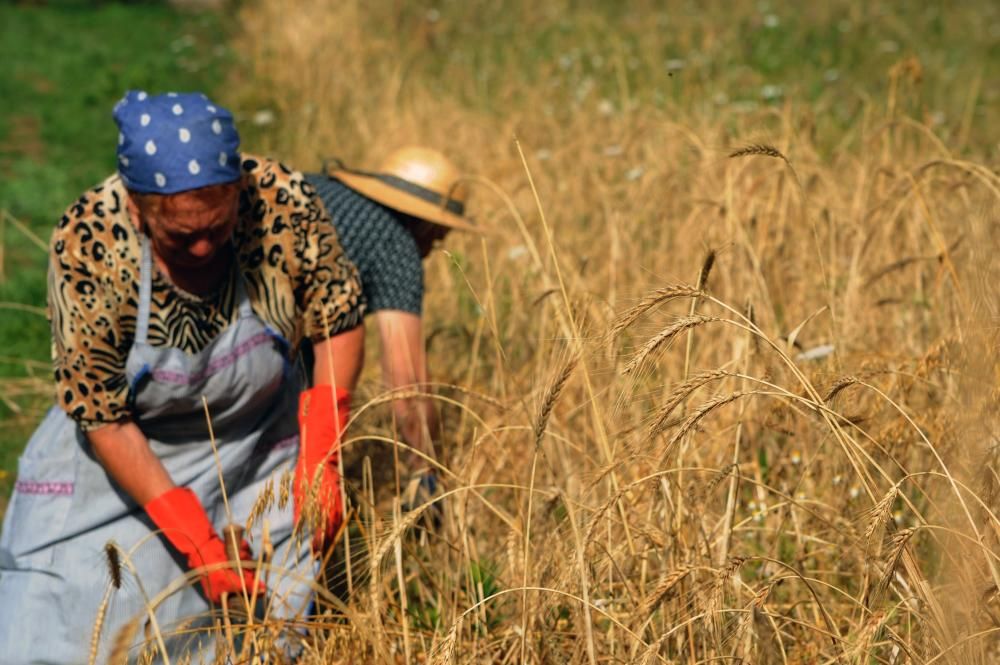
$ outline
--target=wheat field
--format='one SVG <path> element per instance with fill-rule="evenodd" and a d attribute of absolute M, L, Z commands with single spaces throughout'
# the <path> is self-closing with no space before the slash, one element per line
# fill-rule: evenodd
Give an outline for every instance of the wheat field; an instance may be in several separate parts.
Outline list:
<path fill-rule="evenodd" d="M 295 623 L 266 620 L 220 642 L 219 662 L 280 662 L 283 643 L 301 644 L 301 662 L 556 663 L 990 663 L 1000 655 L 1000 531 L 997 462 L 1000 361 L 997 330 L 1000 233 L 996 105 L 982 102 L 993 81 L 988 72 L 945 86 L 934 61 L 883 48 L 876 96 L 827 78 L 831 90 L 775 89 L 733 55 L 744 22 L 790 21 L 743 2 L 667 12 L 651 1 L 609 14 L 588 3 L 441 3 L 439 10 L 389 3 L 258 0 L 241 6 L 233 36 L 238 58 L 223 97 L 243 114 L 244 145 L 306 170 L 333 156 L 366 168 L 400 144 L 424 143 L 448 152 L 466 171 L 481 237 L 452 235 L 426 262 L 426 322 L 431 372 L 447 435 L 439 442 L 440 525 L 425 531 L 422 514 L 398 511 L 389 397 L 380 392 L 375 342 L 345 442 L 352 518 L 324 584 L 321 616 Z M 801 14 L 805 26 L 861 26 L 882 14 L 840 1 Z M 977 24 L 979 7 L 948 18 L 955 31 Z"/>

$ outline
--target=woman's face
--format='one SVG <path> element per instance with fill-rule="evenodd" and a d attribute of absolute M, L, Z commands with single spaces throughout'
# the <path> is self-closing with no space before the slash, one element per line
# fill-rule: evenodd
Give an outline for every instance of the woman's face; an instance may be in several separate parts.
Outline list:
<path fill-rule="evenodd" d="M 204 268 L 211 265 L 229 241 L 237 221 L 239 187 L 232 185 L 223 185 L 210 192 L 198 190 L 169 195 L 148 195 L 134 197 L 140 218 L 140 227 L 149 237 L 158 257 L 172 268 L 189 269 Z"/>

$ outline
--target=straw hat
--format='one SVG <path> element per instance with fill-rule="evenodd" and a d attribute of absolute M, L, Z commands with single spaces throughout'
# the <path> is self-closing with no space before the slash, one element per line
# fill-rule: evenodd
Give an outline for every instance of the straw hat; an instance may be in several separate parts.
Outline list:
<path fill-rule="evenodd" d="M 464 214 L 467 192 L 456 167 L 439 151 L 421 147 L 405 147 L 391 153 L 376 172 L 372 172 L 350 169 L 337 160 L 332 160 L 324 170 L 347 186 L 369 198 L 400 212 L 437 224 L 457 229 L 481 232 Z"/>

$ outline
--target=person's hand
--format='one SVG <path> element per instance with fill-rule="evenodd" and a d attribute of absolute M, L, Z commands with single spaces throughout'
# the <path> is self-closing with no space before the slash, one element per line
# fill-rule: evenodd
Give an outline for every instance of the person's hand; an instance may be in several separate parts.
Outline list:
<path fill-rule="evenodd" d="M 144 507 L 147 514 L 171 545 L 186 558 L 188 567 L 193 570 L 225 564 L 229 567 L 202 571 L 200 582 L 206 598 L 214 604 L 221 604 L 223 593 L 242 594 L 244 589 L 251 595 L 254 590 L 254 571 L 246 568 L 236 569 L 227 556 L 225 544 L 216 532 L 197 496 L 190 489 L 176 487 L 149 501 Z M 239 553 L 241 560 L 253 561 L 249 546 L 244 539 L 240 544 Z M 261 581 L 257 581 L 258 596 L 267 590 Z"/>
<path fill-rule="evenodd" d="M 203 573 L 199 580 L 206 597 L 214 604 L 221 604 L 223 594 L 241 596 L 245 588 L 248 595 L 252 595 L 254 590 L 254 571 L 244 568 L 237 571 L 230 568 L 222 568 Z M 202 547 L 188 559 L 189 568 L 196 569 L 229 561 L 225 545 L 221 539 L 216 536 Z M 239 545 L 239 554 L 242 561 L 254 561 L 248 543 L 244 538 Z M 261 596 L 265 590 L 264 583 L 257 581 L 257 595 Z"/>
<path fill-rule="evenodd" d="M 401 505 L 403 512 L 409 512 L 420 508 L 428 504 L 421 515 L 426 528 L 435 530 L 440 528 L 443 518 L 443 507 L 441 501 L 434 501 L 440 490 L 437 474 L 434 470 L 421 470 L 411 475 L 402 492 Z"/>
<path fill-rule="evenodd" d="M 293 483 L 294 511 L 296 525 L 303 521 L 306 528 L 315 529 L 312 543 L 313 551 L 318 553 L 333 542 L 344 518 L 339 473 L 340 438 L 350 414 L 350 393 L 342 388 L 334 390 L 332 386 L 322 385 L 303 392 L 300 397 L 299 417 L 300 445 Z"/>

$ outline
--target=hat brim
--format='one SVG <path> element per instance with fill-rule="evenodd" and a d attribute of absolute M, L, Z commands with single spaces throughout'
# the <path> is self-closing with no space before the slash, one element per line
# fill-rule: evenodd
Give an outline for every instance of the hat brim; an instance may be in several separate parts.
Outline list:
<path fill-rule="evenodd" d="M 373 200 L 395 210 L 432 223 L 460 230 L 483 234 L 482 230 L 465 218 L 442 207 L 416 197 L 376 178 L 343 170 L 333 169 L 328 174 L 350 188 Z"/>

